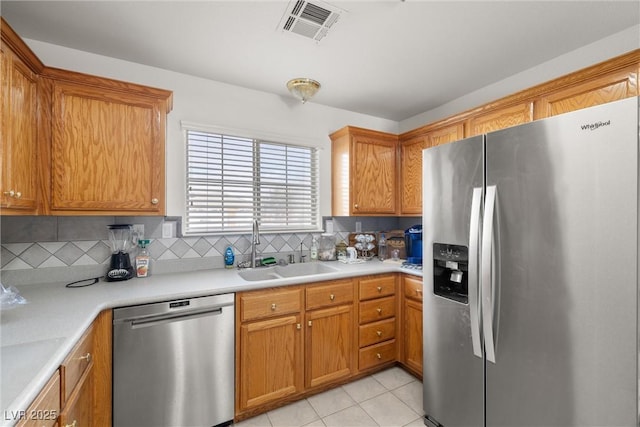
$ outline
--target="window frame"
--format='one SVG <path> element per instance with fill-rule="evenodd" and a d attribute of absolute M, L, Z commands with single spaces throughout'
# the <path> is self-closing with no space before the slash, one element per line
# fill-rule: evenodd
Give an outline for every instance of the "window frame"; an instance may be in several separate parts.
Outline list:
<path fill-rule="evenodd" d="M 254 150 L 253 161 L 253 174 L 259 173 L 259 169 L 255 165 L 255 148 L 261 144 L 283 145 L 287 147 L 309 149 L 313 158 L 315 169 L 312 173 L 312 181 L 310 185 L 312 202 L 311 223 L 309 227 L 276 227 L 263 225 L 259 217 L 260 193 L 259 189 L 260 180 L 253 179 L 253 209 L 254 219 L 258 214 L 258 220 L 261 225 L 261 234 L 275 233 L 279 234 L 296 233 L 310 233 L 322 231 L 321 226 L 320 197 L 320 152 L 322 148 L 309 139 L 287 135 L 270 134 L 263 132 L 230 128 L 199 124 L 181 121 L 184 145 L 185 184 L 184 188 L 185 194 L 183 221 L 183 233 L 185 237 L 231 235 L 235 235 L 251 233 L 251 222 L 247 223 L 247 227 L 228 229 L 220 229 L 203 231 L 197 230 L 190 230 L 189 223 L 189 204 L 191 200 L 189 196 L 190 176 L 189 164 L 190 160 L 189 151 L 189 131 L 205 133 L 232 138 L 252 140 Z M 315 212 L 312 211 L 315 204 Z"/>

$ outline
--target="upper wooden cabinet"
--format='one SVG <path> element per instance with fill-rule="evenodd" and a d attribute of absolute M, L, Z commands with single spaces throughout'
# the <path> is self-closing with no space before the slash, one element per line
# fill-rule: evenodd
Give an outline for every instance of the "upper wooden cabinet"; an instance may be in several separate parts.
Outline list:
<path fill-rule="evenodd" d="M 503 107 L 479 113 L 470 118 L 468 122 L 468 136 L 474 136 L 526 123 L 533 121 L 533 102 L 529 101 L 512 106 Z"/>
<path fill-rule="evenodd" d="M 400 215 L 422 215 L 422 153 L 423 149 L 436 146 L 464 138 L 464 123 L 458 123 L 448 124 L 428 130 L 418 136 L 410 133 L 408 137 L 404 135 L 400 135 Z"/>
<path fill-rule="evenodd" d="M 0 152 L 2 170 L 0 174 L 0 204 L 3 214 L 35 214 L 38 206 L 37 163 L 37 142 L 38 133 L 37 94 L 38 74 L 44 66 L 31 51 L 2 19 L 1 28 L 2 38 L 0 56 L 0 75 L 2 98 L 0 105 L 1 127 Z"/>
<path fill-rule="evenodd" d="M 422 211 L 422 150 L 428 147 L 428 136 L 420 136 L 404 141 L 400 141 L 400 180 L 401 184 L 400 189 L 400 206 L 401 214 L 413 214 L 420 215 Z"/>
<path fill-rule="evenodd" d="M 602 76 L 586 80 L 555 91 L 540 98 L 536 105 L 536 118 L 545 118 L 576 110 L 619 100 L 638 95 L 638 65 L 633 65 L 606 74 Z"/>
<path fill-rule="evenodd" d="M 337 216 L 362 215 L 395 215 L 397 211 L 397 145 L 398 139 L 396 135 L 348 126 L 329 135 L 332 141 L 332 215 Z"/>
<path fill-rule="evenodd" d="M 0 104 L 1 129 L 0 154 L 0 206 L 2 214 L 109 215 L 165 215 L 165 156 L 166 116 L 172 108 L 172 93 L 168 91 L 44 66 L 3 19 L 1 24 L 2 42 L 0 56 L 0 70 L 2 97 Z"/>
<path fill-rule="evenodd" d="M 46 151 L 49 156 L 50 171 L 44 179 L 47 185 L 50 212 L 56 214 L 76 214 L 90 213 L 119 215 L 126 214 L 163 215 L 165 210 L 165 148 L 166 116 L 171 106 L 171 92 L 57 69 L 45 69 L 43 83 L 51 109 L 45 115 L 50 121 L 50 143 Z"/>

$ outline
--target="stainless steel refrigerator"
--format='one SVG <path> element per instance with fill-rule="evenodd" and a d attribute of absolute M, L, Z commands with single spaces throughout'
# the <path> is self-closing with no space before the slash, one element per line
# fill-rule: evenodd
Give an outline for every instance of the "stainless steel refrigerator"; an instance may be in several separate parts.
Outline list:
<path fill-rule="evenodd" d="M 423 150 L 424 398 L 425 425 L 431 426 L 639 426 L 638 213 L 639 99 L 631 98 Z"/>

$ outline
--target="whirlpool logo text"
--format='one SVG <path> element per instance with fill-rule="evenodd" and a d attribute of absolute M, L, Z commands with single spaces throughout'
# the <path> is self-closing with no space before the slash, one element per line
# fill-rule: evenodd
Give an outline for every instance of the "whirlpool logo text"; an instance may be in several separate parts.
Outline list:
<path fill-rule="evenodd" d="M 609 126 L 611 123 L 610 119 L 606 121 L 601 121 L 589 124 L 585 124 L 581 126 L 581 130 L 590 130 L 592 131 L 597 129 L 603 126 Z"/>

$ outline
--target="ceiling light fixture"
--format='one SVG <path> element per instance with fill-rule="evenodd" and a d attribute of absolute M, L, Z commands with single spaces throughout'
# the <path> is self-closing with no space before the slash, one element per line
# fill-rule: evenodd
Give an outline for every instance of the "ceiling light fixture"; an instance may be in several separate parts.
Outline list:
<path fill-rule="evenodd" d="M 315 95 L 320 88 L 321 87 L 320 83 L 312 79 L 306 78 L 296 78 L 288 81 L 287 83 L 287 87 L 290 92 L 304 103 Z"/>

